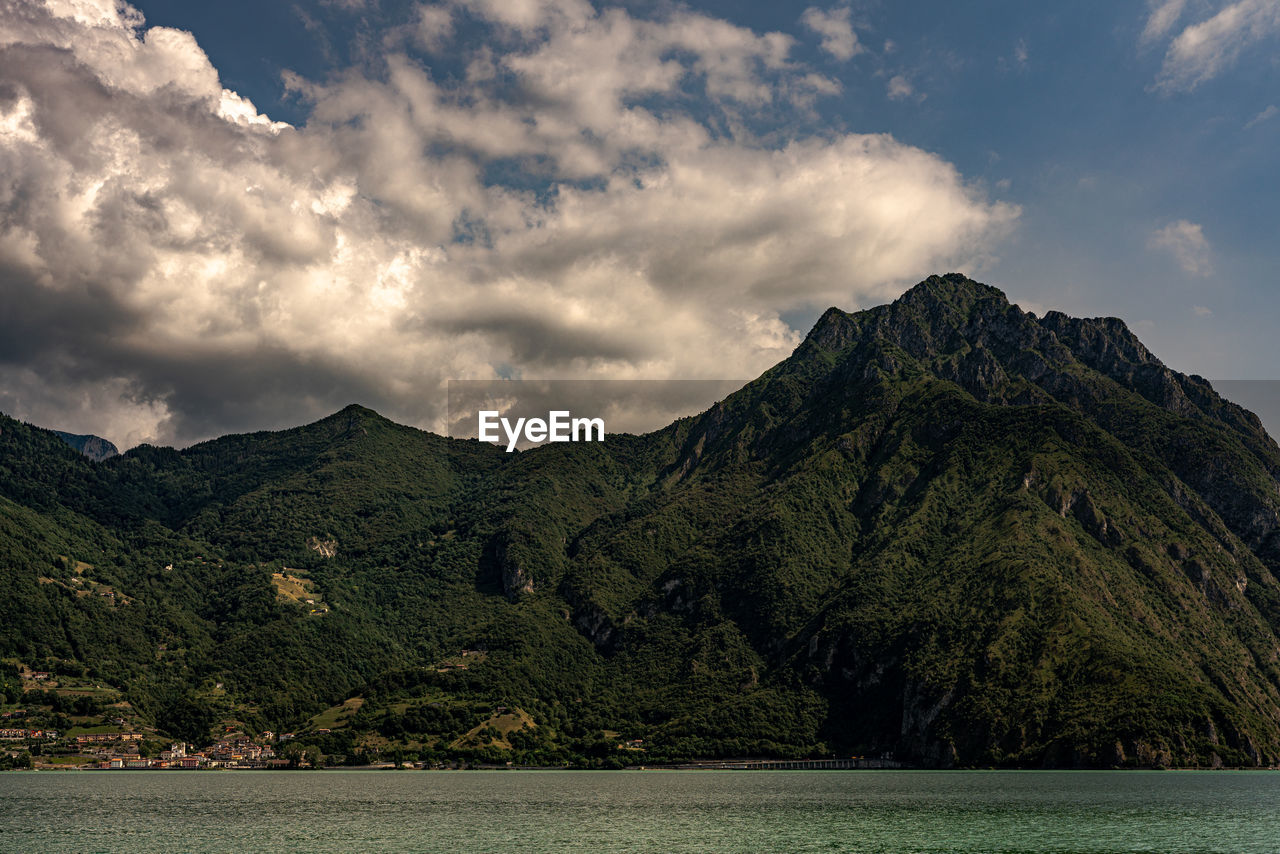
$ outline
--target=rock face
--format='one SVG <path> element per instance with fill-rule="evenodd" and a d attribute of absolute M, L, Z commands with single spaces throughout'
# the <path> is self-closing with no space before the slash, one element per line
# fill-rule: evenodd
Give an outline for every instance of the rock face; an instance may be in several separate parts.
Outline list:
<path fill-rule="evenodd" d="M 331 538 L 324 538 L 316 536 L 312 536 L 307 538 L 306 544 L 307 548 L 325 558 L 332 558 L 336 556 L 338 552 L 338 544 L 336 540 Z"/>
<path fill-rule="evenodd" d="M 502 561 L 502 583 L 504 593 L 510 600 L 514 601 L 525 595 L 533 593 L 534 589 L 533 578 L 526 568 L 522 566 L 518 559 L 508 555 Z"/>
<path fill-rule="evenodd" d="M 535 567 L 539 565 L 538 544 L 533 536 L 525 531 L 505 528 L 493 533 L 480 556 L 479 574 L 496 580 L 503 595 L 511 602 L 516 602 L 534 592 L 534 581 Z"/>
<path fill-rule="evenodd" d="M 91 434 L 72 434 L 55 430 L 54 433 L 67 444 L 90 459 L 96 461 L 102 461 L 116 456 L 120 453 L 114 444 L 107 440 Z"/>

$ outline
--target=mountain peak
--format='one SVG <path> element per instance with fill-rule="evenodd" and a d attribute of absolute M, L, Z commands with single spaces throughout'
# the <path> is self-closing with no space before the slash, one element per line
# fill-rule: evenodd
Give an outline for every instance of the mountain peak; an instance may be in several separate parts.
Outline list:
<path fill-rule="evenodd" d="M 906 291 L 896 302 L 911 305 L 944 305 L 956 308 L 968 309 L 978 302 L 986 300 L 997 300 L 1002 303 L 1009 304 L 1005 294 L 997 288 L 977 282 L 961 273 L 952 272 L 947 274 L 931 276 Z"/>
<path fill-rule="evenodd" d="M 90 459 L 96 461 L 102 461 L 116 456 L 120 453 L 117 448 L 112 442 L 92 434 L 74 434 L 54 429 L 52 432 L 68 445 Z"/>
<path fill-rule="evenodd" d="M 1022 314 L 999 289 L 973 280 L 961 273 L 933 275 L 913 286 L 892 303 L 850 314 L 833 307 L 824 312 L 808 335 L 807 342 L 830 351 L 842 350 L 867 334 L 895 343 L 916 355 L 939 352 L 955 346 L 959 341 L 985 328 L 1021 323 Z"/>
<path fill-rule="evenodd" d="M 338 416 L 342 416 L 362 418 L 368 418 L 382 420 L 384 417 L 374 410 L 357 403 L 350 403 L 334 414 L 334 417 Z"/>
<path fill-rule="evenodd" d="M 350 438 L 369 435 L 369 430 L 393 423 L 377 412 L 359 404 L 351 403 L 338 411 L 317 421 L 311 426 L 322 428 L 335 438 L 340 437 Z"/>
<path fill-rule="evenodd" d="M 383 416 L 374 410 L 359 404 L 351 403 L 339 410 L 318 420 L 316 424 L 331 425 L 335 424 L 350 425 L 362 425 L 389 421 Z"/>
<path fill-rule="evenodd" d="M 827 365 L 842 364 L 842 376 L 851 378 L 899 374 L 905 369 L 933 374 L 936 378 L 954 382 L 977 399 L 994 403 L 1043 404 L 1052 400 L 1096 416 L 1113 393 L 1098 383 L 1104 377 L 1127 392 L 1175 415 L 1224 421 L 1256 452 L 1267 456 L 1274 446 L 1251 415 L 1221 399 L 1204 380 L 1173 372 L 1151 353 L 1122 319 L 1114 317 L 1077 318 L 1055 310 L 1038 317 L 1010 302 L 1001 290 L 975 281 L 960 273 L 929 276 L 891 303 L 850 314 L 832 307 L 823 314 L 795 356 L 802 373 L 822 372 Z"/>

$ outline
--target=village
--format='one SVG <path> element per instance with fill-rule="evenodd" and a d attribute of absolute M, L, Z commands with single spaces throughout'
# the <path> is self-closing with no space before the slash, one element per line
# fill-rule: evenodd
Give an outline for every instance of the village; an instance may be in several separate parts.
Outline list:
<path fill-rule="evenodd" d="M 295 733 L 253 729 L 242 720 L 229 714 L 217 726 L 211 743 L 182 741 L 179 733 L 162 731 L 117 690 L 95 678 L 33 667 L 13 659 L 4 663 L 10 680 L 0 699 L 0 769 L 73 770 L 272 770 L 331 767 L 441 768 L 459 764 L 440 756 L 418 762 L 415 750 L 407 756 L 384 740 L 370 748 L 322 753 L 319 746 L 333 733 L 344 731 L 352 715 L 362 706 L 363 698 L 352 698 L 314 716 Z M 534 725 L 523 711 L 495 705 L 487 717 L 453 740 L 456 747 L 473 748 L 493 743 L 508 747 L 503 734 Z M 436 672 L 465 671 L 472 662 L 484 660 L 485 652 L 465 648 L 437 663 Z M 212 682 L 203 689 L 210 698 L 226 696 L 222 682 Z M 628 749 L 640 749 L 638 741 Z"/>
<path fill-rule="evenodd" d="M 176 742 L 152 756 L 143 755 L 143 745 L 148 736 L 140 732 L 118 732 L 86 733 L 66 737 L 54 729 L 0 728 L 0 749 L 12 758 L 24 752 L 32 756 L 33 767 L 42 768 L 190 770 L 222 768 L 244 770 L 306 767 L 309 761 L 304 750 L 286 751 L 282 748 L 294 738 L 294 734 L 265 732 L 252 739 L 242 734 L 233 734 L 199 750 L 184 742 Z M 75 762 L 57 761 L 68 755 L 68 751 L 74 751 Z"/>
<path fill-rule="evenodd" d="M 139 716 L 129 703 L 111 689 L 83 680 L 17 664 L 13 669 L 21 681 L 22 693 L 10 697 L 17 701 L 0 711 L 0 766 L 18 768 L 95 770 L 128 769 L 271 769 L 308 767 L 318 759 L 294 740 L 295 733 L 258 732 L 254 736 L 228 725 L 214 742 L 204 747 L 166 739 Z M 51 700 L 63 703 L 64 713 L 52 713 Z"/>

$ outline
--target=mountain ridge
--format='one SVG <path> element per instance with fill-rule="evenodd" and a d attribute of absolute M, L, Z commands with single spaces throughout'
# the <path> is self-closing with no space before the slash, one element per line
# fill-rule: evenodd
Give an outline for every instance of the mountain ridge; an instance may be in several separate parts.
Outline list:
<path fill-rule="evenodd" d="M 828 309 L 790 357 L 706 411 L 641 436 L 611 435 L 603 445 L 549 445 L 518 454 L 403 427 L 355 404 L 299 429 L 228 436 L 178 451 L 143 446 L 92 468 L 10 421 L 0 428 L 0 507 L 42 535 L 2 537 L 16 581 L 0 612 L 27 611 L 18 630 L 0 634 L 0 655 L 72 661 L 110 676 L 149 723 L 182 721 L 192 708 L 258 728 L 293 726 L 321 707 L 360 695 L 365 705 L 345 726 L 307 735 L 335 756 L 374 750 L 388 731 L 423 753 L 451 751 L 415 708 L 486 701 L 524 708 L 538 724 L 515 756 L 531 762 L 614 763 L 621 757 L 608 732 L 645 739 L 647 761 L 733 755 L 815 756 L 848 751 L 931 765 L 1067 766 L 1266 765 L 1280 758 L 1279 449 L 1247 412 L 1216 395 L 1205 380 L 1168 370 L 1121 321 L 1025 313 L 995 289 L 954 274 L 928 278 L 890 304 L 852 313 Z M 138 606 L 104 611 L 60 594 L 74 584 L 61 555 L 94 565 L 95 582 L 123 592 Z M 276 596 L 270 574 L 286 567 L 304 576 L 330 610 L 315 618 Z M 184 661 L 161 667 L 143 649 L 161 639 Z M 462 672 L 431 663 L 459 660 L 457 649 L 486 651 Z M 468 755 L 500 756 L 481 744 Z"/>

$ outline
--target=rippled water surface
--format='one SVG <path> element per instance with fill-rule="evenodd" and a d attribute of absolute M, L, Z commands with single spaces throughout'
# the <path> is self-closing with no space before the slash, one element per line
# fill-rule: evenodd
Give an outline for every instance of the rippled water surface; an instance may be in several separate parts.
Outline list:
<path fill-rule="evenodd" d="M 798 852 L 1280 852 L 1280 772 L 1041 772 L 747 771 L 522 772 L 518 771 L 126 772 L 0 773 L 0 850 L 7 852 L 251 851 L 257 854 L 312 851 L 481 852 L 513 851 Z"/>

